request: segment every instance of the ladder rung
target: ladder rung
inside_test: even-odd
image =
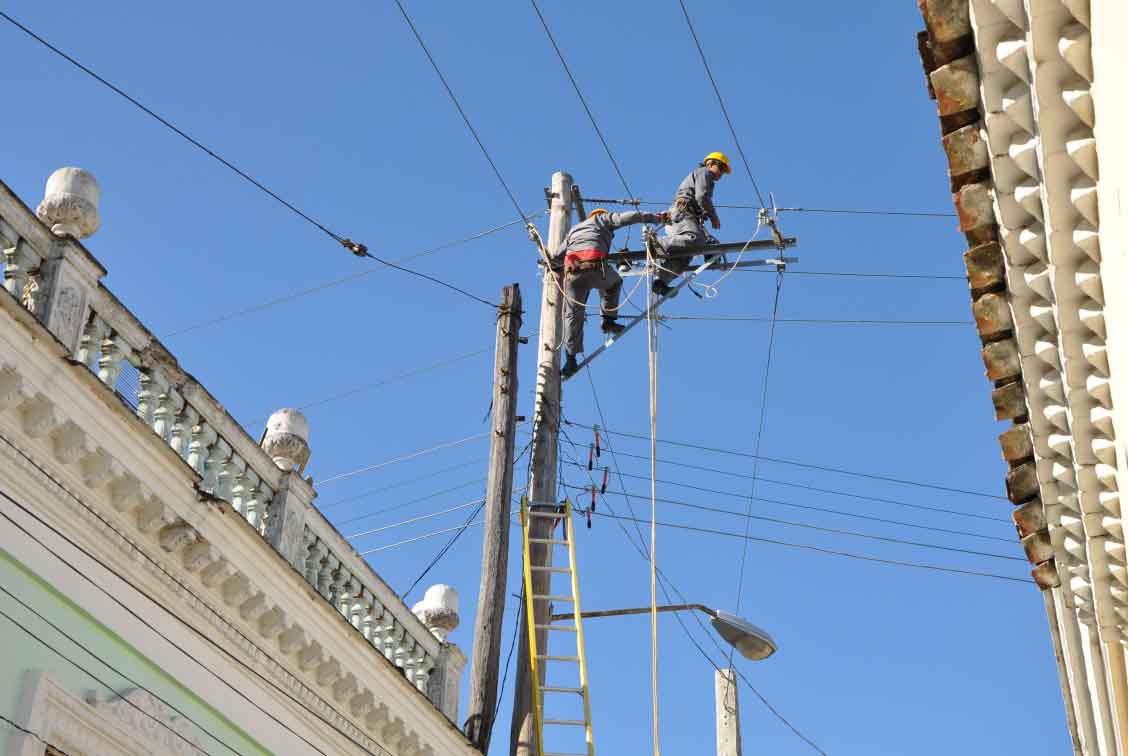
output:
[[[561,573],[571,573],[571,568],[554,567],[540,566],[532,566],[528,569],[535,571],[543,571]]]
[[[586,754],[575,754],[563,753],[545,752],[543,756],[586,756]]]
[[[536,658],[551,661],[556,661],[579,662],[580,658],[577,656],[565,656],[543,655],[538,654]]]
[[[548,625],[535,625],[536,630],[548,630],[561,631],[576,632],[575,626],[554,625],[550,624]]]
[[[583,720],[548,719],[543,720],[544,725],[555,725],[578,726],[586,727],[587,723]]]
[[[569,693],[582,694],[584,691],[580,688],[563,687],[551,686],[542,686],[541,688],[542,692]]]
[[[568,540],[554,539],[529,538],[529,543],[542,543],[562,545],[568,545]]]
[[[549,595],[539,595],[533,594],[533,600],[565,601],[574,603],[574,598],[571,596]]]

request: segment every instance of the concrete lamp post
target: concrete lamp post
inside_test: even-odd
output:
[[[712,626],[723,639],[739,651],[742,656],[751,660],[764,660],[776,652],[777,646],[774,640],[767,632],[738,616],[698,604],[678,604],[657,606],[657,612],[671,612],[691,610],[701,611],[709,616]],[[582,612],[580,616],[585,619],[602,617],[647,614],[652,611],[649,607]],[[553,614],[550,619],[555,620],[572,619],[572,614]]]

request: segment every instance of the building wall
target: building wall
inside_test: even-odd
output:
[[[1105,282],[1105,304],[1108,333],[1108,348],[1116,425],[1121,431],[1117,439],[1127,439],[1128,413],[1128,299],[1123,294],[1128,282],[1128,97],[1128,44],[1124,41],[1128,27],[1128,5],[1122,0],[1091,0],[1092,23],[1091,27],[1094,80],[1092,89],[1095,115],[1094,127],[1100,171],[1098,180],[1102,277]],[[1128,463],[1124,442],[1118,442],[1118,461],[1121,475],[1128,475]]]
[[[76,577],[73,585],[52,585],[10,552],[0,548],[0,611],[9,616],[0,619],[0,713],[26,727],[26,702],[33,677],[30,673],[41,672],[78,699],[88,700],[95,695],[103,701],[142,687],[197,724],[168,722],[168,729],[138,712],[140,718],[161,740],[171,738],[189,752],[198,752],[171,732],[174,728],[209,754],[240,754],[247,756],[271,753],[240,730],[206,700],[207,692],[195,693],[95,619],[63,594],[70,592],[77,596],[91,593],[90,587],[76,584],[82,581]],[[64,753],[71,753],[74,743],[58,740],[42,722],[28,727]],[[22,753],[16,745],[27,738],[5,722],[8,753]],[[55,558],[41,549],[39,565]],[[8,527],[5,539],[16,534]],[[169,646],[170,655],[180,654]]]

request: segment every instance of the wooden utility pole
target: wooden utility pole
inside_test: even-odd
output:
[[[562,339],[564,299],[562,292],[562,275],[546,268],[544,273],[537,356],[537,380],[531,452],[532,465],[528,493],[534,511],[552,511],[556,496],[561,387],[559,349]],[[529,756],[536,754],[528,638],[527,614],[522,612],[511,731],[510,756]],[[571,225],[572,176],[558,171],[552,178],[550,223],[545,243],[550,256],[560,247]],[[552,551],[546,543],[530,545],[530,563],[537,566],[550,566]],[[537,538],[550,538],[554,520],[546,518],[532,518],[530,536]],[[551,572],[539,571],[533,574],[533,592],[547,596]],[[537,606],[536,625],[548,625],[549,608],[546,601],[544,606]],[[538,630],[537,647],[547,649],[547,632]]]
[[[717,756],[741,756],[742,752],[737,691],[734,670],[715,670],[716,724]]]
[[[497,319],[494,378],[492,400],[492,433],[484,519],[482,569],[471,665],[469,698],[464,733],[483,755],[488,752],[495,716],[499,669],[499,661],[506,590],[518,392],[517,355],[520,336],[522,304],[518,284],[503,287]]]

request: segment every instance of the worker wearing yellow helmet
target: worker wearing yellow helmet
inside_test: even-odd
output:
[[[666,235],[658,238],[657,243],[663,253],[677,252],[704,246],[710,238],[703,225],[705,219],[709,220],[714,229],[720,229],[721,224],[712,200],[715,182],[731,171],[730,161],[723,152],[715,151],[706,155],[698,166],[681,182],[676,191],[673,205],[670,210],[670,222],[666,229]],[[662,260],[662,267],[652,286],[653,293],[664,296],[671,291],[669,283],[676,275],[688,269],[691,258],[682,257],[676,258],[672,257]]]

